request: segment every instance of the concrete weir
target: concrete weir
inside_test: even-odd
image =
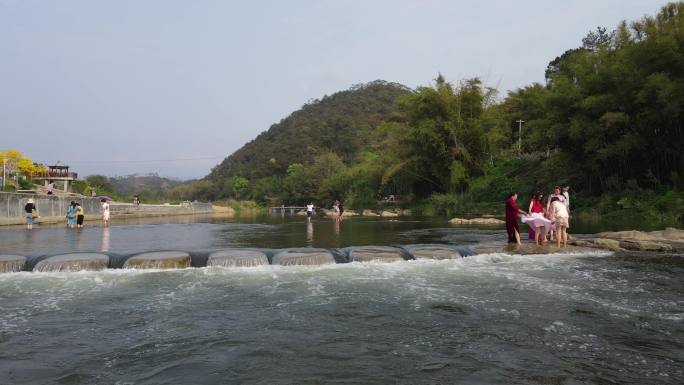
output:
[[[107,268],[109,263],[109,256],[104,254],[94,253],[71,253],[69,254],[65,254],[53,256],[40,261],[35,266],[33,271],[42,272],[73,272],[85,270],[102,270]]]
[[[433,259],[437,260],[452,259],[457,259],[462,257],[462,254],[457,250],[450,248],[442,246],[416,246],[408,249],[409,253],[416,259]]]
[[[208,257],[206,266],[233,267],[251,267],[269,264],[268,258],[266,254],[262,252],[253,250],[233,249],[225,249],[220,251],[212,252]]]
[[[172,269],[187,268],[191,266],[191,258],[188,253],[180,251],[158,251],[138,254],[130,258],[124,263],[123,268],[146,269]]]
[[[0,273],[16,272],[21,271],[24,267],[26,263],[26,257],[17,255],[0,255]]]
[[[301,249],[292,249],[281,251],[274,256],[272,262],[273,265],[315,265],[334,264],[335,262],[334,256],[328,250],[322,249],[311,249],[303,248]]]
[[[389,262],[404,261],[404,254],[402,250],[398,248],[386,246],[362,246],[364,247],[353,248],[349,253],[349,258],[350,262]]]

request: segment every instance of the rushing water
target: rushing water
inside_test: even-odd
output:
[[[682,258],[584,252],[542,255],[482,254],[454,260],[335,264],[315,267],[269,265],[245,268],[213,267],[146,271],[117,269],[72,273],[0,273],[0,384],[95,384],[338,383],[611,384],[681,384],[684,379],[684,287]],[[314,221],[312,231],[305,220],[295,218],[251,223],[179,223],[112,226],[109,230],[92,227],[79,231],[51,228],[30,232],[19,229],[0,230],[0,252],[37,257],[75,251],[103,251],[103,233],[107,232],[106,252],[126,254],[163,249],[193,251],[237,247],[275,248],[305,246],[332,248],[360,245],[435,243],[478,246],[499,244],[504,238],[500,229],[450,228],[440,221],[397,220]]]

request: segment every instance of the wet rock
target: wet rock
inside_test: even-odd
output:
[[[394,212],[386,211],[382,211],[380,215],[382,217],[397,217],[400,215]]]
[[[599,248],[606,249],[614,251],[618,251],[621,249],[620,242],[612,239],[602,238],[598,238],[592,240],[593,247],[597,247]]]
[[[433,246],[419,246],[417,247],[412,247],[409,251],[415,259],[434,259],[438,260],[449,259],[457,259],[463,257],[459,251],[447,247]]]
[[[93,253],[71,253],[69,254],[65,254],[53,256],[40,261],[35,266],[33,271],[44,272],[71,272],[87,270],[102,270],[107,268],[109,264],[109,256],[105,254]]]
[[[604,232],[596,234],[597,237],[602,238],[618,239],[641,240],[645,240],[656,241],[660,239],[657,235],[645,232],[639,231],[631,230],[630,231]]]
[[[667,252],[680,251],[684,250],[684,230],[672,228],[668,228],[660,231],[644,232],[635,230],[614,232],[603,232],[596,235],[602,239],[612,240],[619,243],[619,248],[636,251]]]
[[[480,225],[500,225],[505,224],[505,221],[499,219],[493,218],[478,218],[468,219],[458,218],[454,218],[448,221],[451,224],[466,224],[471,225],[469,224]]]
[[[24,267],[26,263],[26,257],[17,255],[0,255],[0,273],[16,272],[21,271]]]
[[[352,262],[390,262],[403,261],[404,259],[402,250],[394,247],[378,246],[366,246],[352,249],[349,253],[349,260]]]
[[[188,253],[179,251],[160,251],[158,252],[149,252],[136,255],[128,259],[124,264],[123,268],[150,269],[169,269],[188,268],[191,264],[191,258]]]
[[[269,265],[268,259],[265,253],[259,251],[238,249],[226,249],[211,253],[208,258],[207,262],[207,266],[234,267],[250,267],[264,265]]]
[[[379,217],[381,215],[371,210],[365,209],[362,213],[363,216],[375,217]]]
[[[272,264],[275,265],[315,265],[334,264],[335,262],[334,256],[328,251],[323,249],[293,249],[289,250],[285,250],[278,253],[273,257]]]
[[[675,241],[684,242],[684,230],[680,229],[672,228],[666,228],[666,229],[662,231],[662,237],[665,239]]]
[[[411,216],[413,214],[411,210],[409,209],[404,209],[406,210],[401,210],[400,214],[403,216]]]
[[[674,248],[670,245],[665,243],[645,240],[629,239],[631,240],[623,240],[619,241],[619,245],[623,248],[628,250],[645,251],[668,252],[672,252]]]
[[[354,210],[345,210],[342,216],[344,217],[348,217],[356,216],[360,215]]]

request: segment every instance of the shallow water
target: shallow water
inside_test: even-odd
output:
[[[594,253],[513,256],[495,253],[453,260],[339,264],[316,267],[264,266],[249,268],[197,268],[161,271],[110,270],[72,273],[0,273],[0,384],[84,384],[345,383],[606,384],[679,384],[683,382],[684,332],[684,264],[681,257],[662,258]],[[286,220],[281,223],[202,223],[112,226],[109,230],[109,251],[124,253],[163,249],[206,250],[228,247],[287,247],[308,245],[327,248],[369,244],[441,243],[462,245],[502,241],[500,229],[451,228],[435,222],[347,221],[336,234],[333,222],[317,220],[310,243],[306,223]],[[54,228],[26,233],[22,231],[0,231],[0,252],[37,255],[76,251],[100,251],[103,228],[87,228],[80,233]],[[21,237],[32,236],[32,242],[23,242]]]

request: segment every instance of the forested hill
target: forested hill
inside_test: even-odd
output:
[[[296,163],[308,164],[312,162],[315,156],[325,152],[332,152],[338,155],[347,163],[352,162],[357,154],[369,145],[371,132],[385,119],[397,113],[396,98],[400,95],[411,92],[409,88],[399,84],[378,80],[350,88],[308,103],[246,144],[215,167],[207,178],[214,181],[239,176],[252,180],[278,174],[284,174],[289,165]]]

